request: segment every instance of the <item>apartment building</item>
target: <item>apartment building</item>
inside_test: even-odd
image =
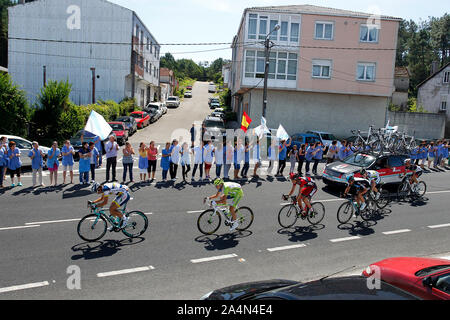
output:
[[[19,4],[9,8],[9,46],[8,50],[9,72],[15,82],[25,90],[31,103],[36,102],[36,97],[47,80],[68,80],[72,87],[71,100],[78,104],[88,104],[99,99],[120,101],[125,97],[134,97],[141,107],[156,99],[159,91],[159,58],[160,46],[154,37],[135,12],[105,0],[38,0],[23,4]]]
[[[387,16],[373,17],[369,14],[309,5],[293,5],[291,6],[257,7],[244,10],[237,34],[234,38],[230,79],[230,86],[233,96],[232,107],[240,116],[245,110],[258,126],[262,112],[265,57],[264,41],[268,35],[271,42],[269,58],[267,112],[266,117],[269,127],[276,128],[281,123],[290,134],[311,130],[330,131],[341,137],[349,136],[351,129],[367,129],[369,125],[384,126],[389,103],[394,91],[394,74],[398,27],[401,19]],[[279,24],[279,29],[269,34]]]

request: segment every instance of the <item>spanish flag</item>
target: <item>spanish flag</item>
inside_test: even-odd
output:
[[[245,132],[247,132],[247,130],[249,126],[252,121],[250,117],[247,115],[245,111],[244,110],[243,114],[241,126],[241,129]]]

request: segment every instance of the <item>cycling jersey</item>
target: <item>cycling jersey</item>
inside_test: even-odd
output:
[[[119,207],[120,207],[126,204],[130,199],[129,189],[126,185],[122,185],[118,183],[112,182],[114,183],[107,183],[102,186],[102,192],[105,197],[107,197],[111,194],[117,195],[116,196],[116,198],[112,201]]]
[[[406,170],[406,174],[408,175],[417,174],[415,175],[420,176],[422,174],[422,170],[421,167],[414,164],[410,164],[410,165],[405,167]]]
[[[361,178],[354,178],[355,182],[354,180],[353,186],[358,192],[362,190],[360,189],[366,189],[370,187],[370,183],[367,179]]]
[[[374,170],[367,170],[367,178],[369,181],[370,182],[375,181],[376,184],[378,184],[382,181],[381,180],[380,176],[378,172]]]
[[[312,197],[317,191],[317,186],[315,182],[312,178],[308,177],[305,178],[298,178],[296,181],[296,185],[297,183],[300,187],[300,194],[305,197]]]
[[[225,182],[220,190],[227,198],[228,199],[233,199],[233,201],[231,205],[232,207],[236,208],[243,196],[243,191],[241,185],[236,183],[230,182]]]

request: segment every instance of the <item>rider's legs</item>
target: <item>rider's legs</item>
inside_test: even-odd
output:
[[[119,205],[116,201],[113,201],[110,206],[109,210],[111,215],[115,217],[122,218],[123,216],[123,214],[118,210],[120,206]]]

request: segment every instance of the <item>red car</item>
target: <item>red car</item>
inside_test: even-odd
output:
[[[122,145],[125,144],[126,141],[128,141],[129,133],[127,129],[126,130],[126,125],[122,122],[108,122],[108,123],[111,127],[113,130],[113,132],[115,135],[118,143]]]
[[[129,115],[136,119],[138,129],[141,129],[149,125],[150,123],[150,115],[147,113],[143,111],[134,111]]]
[[[375,276],[378,272],[381,280],[406,291],[420,298],[430,300],[450,300],[450,260],[430,258],[402,257],[390,258],[372,264],[361,274],[366,277]]]

